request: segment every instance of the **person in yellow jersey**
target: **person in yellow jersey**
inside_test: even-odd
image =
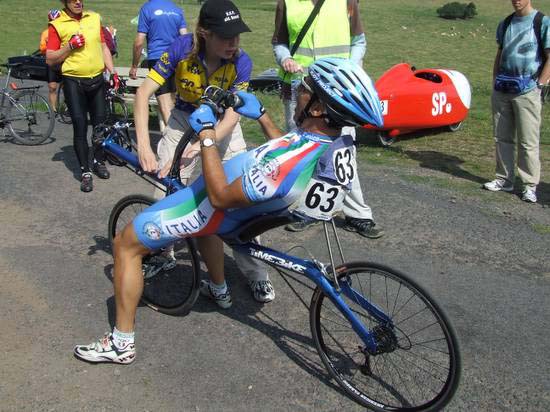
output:
[[[234,92],[247,89],[252,69],[252,62],[248,54],[239,47],[240,33],[251,32],[243,20],[237,7],[229,0],[207,0],[201,7],[195,32],[179,36],[161,56],[136,93],[134,111],[139,161],[145,171],[167,173],[177,145],[188,126],[185,120],[198,106],[207,86],[212,85]],[[149,98],[166,83],[172,75],[176,80],[176,102],[157,148],[158,159],[152,149],[148,130]],[[216,134],[216,145],[223,162],[247,150],[239,120],[240,116],[230,107],[215,126]],[[240,270],[247,278],[255,300],[264,303],[273,301],[275,293],[266,268],[250,257],[235,252],[234,257]],[[216,236],[207,236],[198,239],[200,253],[210,263],[209,272],[223,272],[223,242]],[[213,299],[221,308],[228,308],[233,304],[225,281],[219,285],[203,281],[201,293]],[[182,181],[188,182],[197,163],[197,157],[200,153],[200,143],[197,139],[185,152],[182,164],[186,166],[181,172]],[[165,270],[175,265],[175,260],[170,253],[165,253]],[[160,198],[157,190],[155,197]]]
[[[273,49],[276,61],[280,67],[279,75],[283,82],[282,97],[285,110],[285,119],[287,131],[295,129],[296,125],[293,116],[296,103],[295,90],[302,77],[307,74],[307,68],[314,60],[325,57],[335,57],[346,58],[361,66],[367,47],[367,41],[359,14],[358,0],[325,0],[294,54],[290,51],[318,0],[278,0],[276,7],[275,28],[272,40]],[[375,225],[371,208],[365,202],[359,179],[355,179],[351,192],[347,194],[344,201],[345,229],[371,239],[381,237],[384,232]],[[318,222],[304,220],[285,226],[288,231],[299,232]],[[343,133],[350,134],[355,138],[355,129],[346,127]]]
[[[55,111],[57,107],[57,93],[59,86],[61,82],[61,72],[59,66],[53,67],[48,66],[47,71],[48,93],[48,100],[53,110]],[[49,29],[47,28],[41,33],[39,50],[41,54],[46,55]],[[61,11],[57,9],[51,9],[48,13],[48,21],[50,22],[56,19],[61,15]]]
[[[65,98],[73,125],[73,144],[80,167],[81,175],[81,191],[86,192],[93,191],[93,180],[91,170],[99,177],[106,180],[111,176],[104,163],[103,154],[99,152],[94,153],[92,165],[90,168],[89,147],[87,139],[88,117],[89,112],[92,127],[105,121],[106,113],[104,70],[114,75],[115,84],[119,81],[114,70],[112,56],[102,34],[100,14],[90,11],[84,11],[84,0],[61,0],[64,6],[60,16],[49,23],[48,41],[46,57],[49,66],[61,65],[61,69]]]

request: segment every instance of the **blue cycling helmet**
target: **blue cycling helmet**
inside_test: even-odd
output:
[[[348,59],[338,58],[323,58],[316,61],[308,67],[309,75],[313,81],[313,88],[318,97],[327,107],[327,118],[337,126],[361,126],[368,123],[380,128],[383,126],[383,120],[381,104],[371,79],[362,68]]]

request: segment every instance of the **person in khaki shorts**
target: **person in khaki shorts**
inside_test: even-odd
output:
[[[484,184],[484,188],[491,191],[501,191],[510,192],[514,190],[516,150],[518,175],[522,183],[522,200],[533,203],[537,202],[536,189],[540,179],[540,169],[539,148],[542,104],[541,99],[541,88],[549,84],[550,78],[550,63],[548,58],[550,54],[550,18],[541,16],[533,7],[530,0],[511,0],[515,12],[499,24],[497,31],[498,50],[493,68],[494,88],[492,96],[493,123],[496,146],[496,179]]]
[[[252,69],[252,60],[239,46],[240,33],[251,31],[243,21],[236,6],[230,0],[208,0],[201,8],[195,32],[178,37],[160,58],[136,93],[134,112],[140,164],[146,172],[160,171],[159,176],[167,174],[177,145],[187,128],[186,118],[196,109],[207,86],[212,85],[234,92],[247,89]],[[148,100],[172,75],[176,80],[176,104],[170,115],[157,149],[158,160],[151,147],[148,126]],[[239,122],[240,115],[229,107],[215,127],[217,148],[223,161],[247,150]],[[275,293],[265,267],[251,257],[235,253],[234,257],[239,268],[247,277],[255,299],[263,303],[273,301]],[[218,236],[206,236],[197,239],[201,254],[210,265],[219,263],[223,266],[223,243]],[[222,308],[229,308],[232,303],[229,290],[225,282],[220,286],[204,280],[201,284],[201,293],[211,298]],[[190,144],[183,155],[181,176],[184,183],[188,181],[196,167],[201,143],[197,140]],[[165,269],[176,263],[167,252]],[[164,197],[164,193],[156,192],[156,198]],[[207,265],[209,272],[214,269]]]

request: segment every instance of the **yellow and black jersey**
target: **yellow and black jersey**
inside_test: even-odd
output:
[[[207,77],[205,67],[202,61],[202,55],[192,56],[191,52],[193,48],[193,34],[187,34],[177,38],[167,51],[163,53],[155,65],[150,71],[148,77],[162,86],[170,76],[174,75],[177,95],[176,107],[183,110],[192,111],[197,105],[206,88],[211,84],[230,91],[247,90],[252,70],[252,62],[249,56],[244,51],[239,50],[236,56],[229,60],[223,60],[221,66]]]

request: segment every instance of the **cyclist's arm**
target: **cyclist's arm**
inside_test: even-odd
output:
[[[499,71],[501,58],[502,51],[503,50],[499,47],[496,54],[493,67],[493,81],[494,81]]]
[[[149,119],[149,98],[159,89],[160,85],[150,78],[146,78],[136,92],[134,104],[134,117],[136,132],[138,149],[138,153],[140,164],[145,171],[150,172],[156,171],[158,167],[157,161],[151,147],[148,125]]]
[[[49,66],[53,66],[61,64],[69,55],[71,51],[69,44],[65,44],[62,48],[61,45],[61,40],[55,28],[51,24],[48,28],[48,38],[46,56],[46,62]]]
[[[267,113],[264,113],[258,120],[263,132],[265,137],[269,140],[278,138],[284,135],[284,134],[274,123]]]
[[[142,51],[144,47],[146,40],[146,34],[144,33],[139,33],[139,31],[136,35],[133,46],[133,56],[131,69],[137,69],[138,66],[141,58]]]
[[[106,43],[102,41],[101,45],[102,49],[102,53],[104,61],[105,68],[112,74],[116,71],[114,71],[114,66],[113,62],[112,55]]]
[[[233,131],[240,119],[240,115],[233,110],[232,108],[228,108],[219,122],[215,126],[216,135],[215,140],[218,142],[224,139],[224,137],[229,136]]]
[[[242,176],[230,183],[227,182],[227,178],[225,174],[217,147],[213,146],[201,148],[201,152],[203,175],[208,197],[213,207],[219,209],[224,209],[249,206],[251,203],[246,196],[242,187]],[[216,131],[212,129],[200,131],[199,139],[211,138],[216,140]]]

